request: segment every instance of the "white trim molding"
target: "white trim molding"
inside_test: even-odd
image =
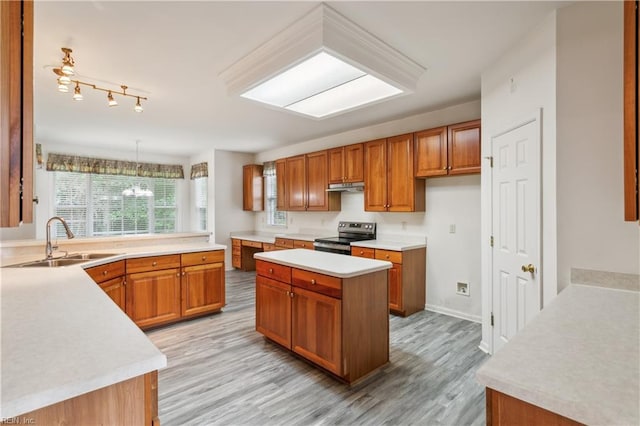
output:
[[[461,319],[466,320],[477,323],[481,323],[482,319],[480,316],[468,314],[468,313],[448,308],[430,304],[425,305],[425,310],[454,317]]]

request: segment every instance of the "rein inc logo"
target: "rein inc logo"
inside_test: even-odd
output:
[[[36,423],[35,419],[30,417],[26,417],[16,416],[17,417],[1,418],[0,419],[0,423],[4,424],[13,425],[35,425]]]

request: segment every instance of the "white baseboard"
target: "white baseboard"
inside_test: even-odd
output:
[[[480,350],[488,354],[492,354],[490,352],[488,343],[483,340],[480,344],[479,347]]]
[[[478,323],[482,323],[481,316],[471,315],[464,312],[459,311],[439,306],[427,304],[425,307],[426,310],[458,318]]]

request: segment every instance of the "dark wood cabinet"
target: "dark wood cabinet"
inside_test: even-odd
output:
[[[414,163],[413,152],[414,148],[413,139],[413,134],[407,134],[385,139],[371,141],[364,144],[365,163],[365,188],[364,192],[365,206],[365,211],[398,212],[412,212],[425,210],[425,188],[424,181],[415,179],[413,171]]]
[[[32,223],[33,219],[33,55],[33,1],[1,1],[0,6],[0,77],[0,145],[2,152],[0,159],[0,227],[15,227],[23,223]]]
[[[436,176],[479,173],[481,169],[481,120],[474,120],[444,127],[440,127],[415,133],[415,177],[432,177]]]
[[[327,193],[328,183],[328,155],[327,150],[313,153],[291,157],[285,159],[285,189],[286,211],[331,211],[340,210],[340,193]]]
[[[364,179],[364,147],[362,143],[359,143],[332,149],[328,151],[329,159],[329,183],[343,183],[362,182]]]
[[[263,187],[263,166],[261,165],[250,164],[250,165],[243,165],[243,210],[248,211],[260,211],[264,210]]]

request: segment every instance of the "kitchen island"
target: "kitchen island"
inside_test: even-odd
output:
[[[487,388],[487,424],[504,425],[528,419],[528,424],[640,425],[640,321],[640,292],[573,284],[560,293],[553,302],[477,371],[477,380]]]
[[[282,346],[347,383],[353,383],[364,378],[389,361],[389,318],[387,270],[393,265],[389,262],[302,249],[292,249],[280,251],[256,253],[256,330],[272,341]]]

